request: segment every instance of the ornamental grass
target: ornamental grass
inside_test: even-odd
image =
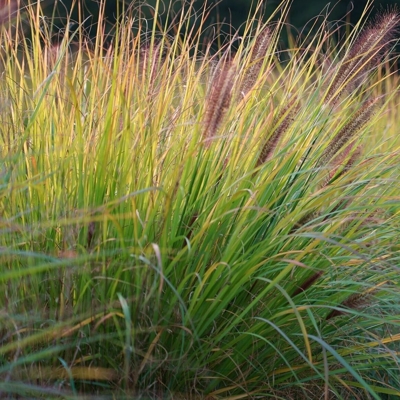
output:
[[[313,25],[313,34],[292,38],[293,48],[283,52],[277,43],[290,5],[285,1],[266,23],[260,17],[262,2],[248,19],[242,37],[235,35],[217,49],[202,40],[208,12],[195,14],[191,6],[164,14],[160,1],[153,9],[153,18],[145,21],[139,9],[126,10],[110,35],[105,31],[103,3],[95,40],[86,37],[82,21],[67,20],[65,35],[54,40],[51,21],[43,18],[40,3],[32,3],[1,19],[0,149],[0,398],[257,399],[392,399],[400,396],[399,352],[400,330],[399,234],[400,228],[399,87],[394,48],[400,15],[394,9],[380,13],[377,19],[368,23],[369,2],[361,19],[341,41],[329,27],[329,15]],[[196,18],[196,31],[189,22]]]

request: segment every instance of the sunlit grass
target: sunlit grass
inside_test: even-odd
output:
[[[3,28],[1,96],[0,251],[0,394],[11,397],[18,395],[39,398],[72,398],[82,394],[184,398],[383,398],[400,395],[399,365],[399,201],[398,76],[392,72],[395,61],[390,52],[393,26],[380,28],[380,23],[399,18],[393,11],[373,23],[385,41],[373,40],[364,49],[356,39],[367,37],[369,26],[358,25],[341,48],[328,50],[332,39],[325,26],[290,50],[285,64],[278,61],[277,44],[282,23],[267,28],[251,17],[237,51],[226,46],[216,53],[200,43],[201,35],[188,31],[190,10],[174,21],[175,36],[157,26],[137,24],[143,35],[133,34],[135,21],[128,18],[115,28],[115,42],[105,49],[100,23],[97,39],[90,44],[79,29],[55,45],[41,25],[40,11],[35,4],[10,22],[21,29]],[[279,11],[283,22],[288,7],[285,3]]]

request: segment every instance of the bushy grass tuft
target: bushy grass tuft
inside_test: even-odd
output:
[[[154,10],[154,25],[128,13],[115,28],[115,38],[106,47],[101,19],[96,40],[88,41],[81,23],[56,41],[44,24],[39,4],[33,3],[4,23],[1,36],[0,216],[0,397],[75,398],[86,395],[134,398],[184,398],[379,399],[400,397],[399,360],[400,233],[398,108],[399,78],[393,70],[396,61],[390,52],[400,16],[392,9],[365,27],[360,23],[343,43],[332,49],[334,32],[328,31],[326,20],[312,37],[301,38],[280,62],[277,45],[288,5],[283,3],[278,24],[262,23],[250,16],[244,34],[216,52],[200,40],[206,17],[197,15],[198,32],[191,29],[192,9],[185,9],[163,28],[157,24],[160,2]]]

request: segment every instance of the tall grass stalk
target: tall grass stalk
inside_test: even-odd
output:
[[[194,14],[190,7],[171,17],[171,25],[159,25],[161,3],[157,2],[153,22],[141,20],[139,11],[124,16],[114,29],[115,39],[106,46],[104,25],[100,19],[96,40],[87,39],[80,20],[77,29],[54,41],[50,28],[44,30],[40,3],[32,3],[3,23],[1,34],[0,227],[0,397],[75,398],[85,395],[146,398],[344,398],[394,398],[400,395],[399,362],[399,245],[400,213],[399,200],[398,79],[390,50],[398,15],[393,9],[364,28],[359,23],[341,48],[330,49],[333,35],[323,23],[314,36],[301,37],[284,62],[279,62],[277,43],[289,3],[282,3],[280,23],[263,24],[250,15],[243,37],[215,51],[201,42],[207,14],[197,18],[198,33],[188,22]],[[318,66],[322,56],[328,59],[327,70]],[[353,86],[361,76],[363,84],[358,91]]]

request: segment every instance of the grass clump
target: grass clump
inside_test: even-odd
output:
[[[276,43],[283,22],[270,26],[250,17],[244,35],[235,53],[229,44],[216,53],[200,43],[201,34],[189,30],[190,8],[173,20],[173,30],[156,31],[159,5],[155,8],[154,28],[147,31],[138,18],[126,18],[115,27],[115,40],[105,49],[101,22],[96,40],[90,44],[79,27],[54,44],[47,29],[39,29],[42,11],[36,3],[19,12],[2,31],[1,181],[0,290],[0,392],[2,397],[77,398],[82,395],[169,398],[392,398],[400,395],[399,363],[399,205],[398,200],[399,142],[396,136],[398,79],[391,71],[390,49],[399,17],[393,9],[365,28],[358,25],[343,46],[327,54],[331,37],[323,23],[313,38],[300,39],[284,64],[278,61]],[[321,55],[330,57],[328,74],[318,66]],[[280,8],[282,22],[288,9],[286,2]]]

